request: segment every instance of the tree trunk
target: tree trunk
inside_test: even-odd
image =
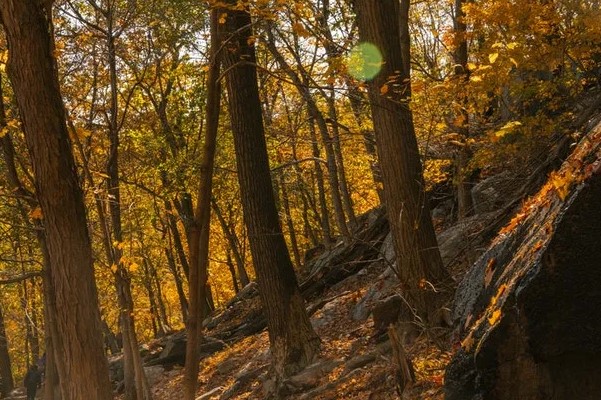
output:
[[[2,306],[0,303],[0,397],[7,397],[14,387],[14,382],[12,374],[11,359],[8,350],[8,340],[6,334]]]
[[[175,260],[171,247],[165,247],[164,249],[167,260],[168,267],[173,274],[181,310],[182,316],[182,321],[184,324],[187,319],[188,309],[188,301],[184,291],[182,279]]]
[[[228,241],[230,249],[234,257],[239,280],[242,288],[246,287],[250,282],[245,266],[244,258],[242,256],[240,247],[240,243],[234,231],[227,223],[214,197],[211,200],[213,210],[219,221],[223,231]]]
[[[450,277],[444,268],[438,248],[423,184],[422,167],[409,104],[410,98],[409,76],[405,72],[400,36],[398,0],[356,0],[355,4],[361,39],[377,45],[384,58],[380,72],[368,85],[372,114],[383,178],[387,211],[391,225],[397,258],[397,268],[406,297],[422,319],[431,323],[438,323],[439,310],[448,299]]]
[[[143,368],[135,329],[133,299],[131,293],[131,278],[127,267],[123,262],[123,236],[121,218],[121,203],[119,173],[119,161],[120,131],[118,119],[119,109],[118,82],[116,52],[116,43],[117,35],[113,32],[114,16],[112,7],[106,12],[107,28],[106,36],[110,86],[110,102],[108,120],[109,152],[107,163],[107,190],[112,232],[112,256],[111,263],[115,271],[115,282],[120,310],[120,321],[123,338],[125,385],[126,400],[150,400],[152,396]]]
[[[193,223],[190,228],[189,241],[190,266],[189,285],[189,312],[186,326],[187,332],[186,355],[184,382],[184,400],[194,400],[198,381],[199,362],[198,358],[199,339],[201,335],[202,327],[201,320],[209,313],[204,303],[210,299],[207,282],[208,278],[210,219],[213,171],[220,111],[221,87],[219,77],[221,62],[220,50],[221,42],[219,25],[220,9],[212,8],[210,17],[211,29],[210,63],[207,79],[206,129],[200,170],[200,179],[197,202]]]
[[[315,122],[312,117],[309,121],[309,129],[311,136],[312,150],[312,154],[315,159],[315,169],[317,185],[320,210],[320,223],[322,231],[323,241],[325,248],[329,248],[332,240],[330,221],[329,213],[325,191],[325,187],[322,168],[319,161],[320,157],[320,153],[315,126]]]
[[[468,46],[466,34],[467,28],[464,20],[465,14],[462,8],[465,0],[455,0],[454,5],[454,14],[453,19],[456,43],[456,47],[453,56],[455,65],[454,70],[457,81],[457,88],[459,91],[457,119],[459,123],[458,129],[462,137],[462,142],[463,146],[459,149],[455,159],[455,181],[457,193],[458,218],[463,219],[469,216],[473,215],[473,200],[471,195],[472,183],[467,175],[467,165],[471,157],[471,152],[468,140],[470,136],[469,121],[468,102],[467,93],[464,92],[469,79],[468,58]]]
[[[234,290],[235,294],[238,294],[240,290],[237,277],[236,275],[236,271],[231,255],[231,250],[230,252],[228,248],[226,259],[226,263],[232,279],[232,283]]]
[[[229,102],[230,115],[235,147],[238,175],[241,190],[244,215],[260,293],[266,316],[271,346],[271,352],[277,387],[285,377],[301,369],[313,361],[319,349],[319,340],[312,327],[305,310],[304,301],[300,293],[279,220],[274,198],[265,139],[255,64],[256,58],[252,35],[252,23],[249,11],[228,9],[224,26],[228,36],[232,38],[224,54],[224,66]],[[234,5],[235,1],[229,0],[227,5]]]
[[[86,223],[85,209],[69,139],[53,53],[53,44],[50,33],[50,16],[39,2],[31,0],[7,0],[0,3],[0,16],[5,29],[10,54],[8,68],[23,123],[24,132],[34,171],[36,190],[44,218],[49,261],[56,302],[56,315],[57,331],[61,333],[56,339],[57,366],[64,400],[89,398],[101,400],[113,398],[108,376],[108,363],[104,355],[100,331],[100,316],[93,271],[91,245]]]
[[[295,263],[298,269],[302,264],[299,249],[291,213],[289,197],[288,196],[287,184],[284,177],[285,175],[282,171],[279,175],[280,187],[282,198],[282,207],[284,211],[286,218],[286,223],[288,230],[289,234],[292,253],[294,257]]]

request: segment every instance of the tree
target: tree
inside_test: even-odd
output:
[[[397,268],[406,296],[424,322],[436,323],[440,307],[448,300],[448,292],[445,286],[451,279],[444,269],[432,223],[425,193],[421,161],[410,108],[410,89],[409,74],[403,55],[407,53],[408,46],[401,43],[401,32],[407,21],[408,2],[404,0],[400,6],[397,0],[357,0],[354,2],[361,40],[375,45],[382,54],[383,60],[379,74],[368,83],[368,88],[378,153],[381,165],[386,207],[391,226],[397,258]],[[403,35],[407,41],[409,35]]]
[[[0,306],[0,396],[5,397],[11,392],[14,387],[14,382],[11,367],[11,361],[8,349],[8,342],[6,334],[3,313],[1,303]]]
[[[0,3],[0,17],[6,33],[9,50],[8,72],[13,85],[23,124],[26,142],[34,170],[34,181],[44,220],[56,308],[56,325],[61,334],[55,338],[58,371],[63,398],[68,400],[89,397],[108,400],[113,396],[108,377],[108,366],[102,345],[97,293],[93,272],[93,265],[90,240],[87,228],[85,210],[67,130],[65,112],[60,93],[56,65],[54,60],[49,11],[41,2],[30,0],[9,0]]]
[[[251,18],[247,8],[235,7],[236,1],[229,1],[224,28],[224,39],[227,43],[223,56],[223,61],[229,101],[229,109],[234,140],[238,174],[246,225],[261,298],[267,320],[271,347],[273,367],[278,384],[285,377],[301,369],[313,360],[319,348],[319,340],[312,327],[304,307],[304,301],[301,295],[278,217],[269,167],[255,65],[256,59],[252,37]]]
[[[471,156],[471,153],[468,141],[470,134],[469,123],[468,102],[467,93],[460,93],[466,88],[469,81],[468,55],[467,27],[464,20],[466,15],[463,10],[464,0],[455,0],[454,5],[454,12],[453,19],[454,29],[457,41],[453,56],[454,62],[454,72],[457,78],[459,91],[458,96],[458,106],[459,110],[456,120],[459,124],[458,129],[462,136],[462,145],[456,157],[456,162],[455,181],[457,192],[458,218],[462,219],[473,214],[473,201],[471,195],[472,184],[467,178],[466,174],[467,164]]]
[[[221,94],[221,86],[218,77],[221,65],[219,51],[221,44],[219,33],[219,9],[214,7],[211,11],[211,29],[210,62],[207,79],[206,129],[201,164],[197,203],[193,221],[189,236],[190,269],[189,280],[189,312],[186,326],[187,330],[185,384],[184,400],[194,400],[195,396],[198,377],[198,346],[202,328],[201,321],[206,315],[206,307],[203,307],[207,294],[210,222],[212,183],[219,118]]]

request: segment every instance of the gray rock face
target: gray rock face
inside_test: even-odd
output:
[[[506,205],[511,198],[511,193],[515,188],[514,178],[508,170],[504,172],[487,178],[478,183],[472,188],[471,193],[474,205],[474,212],[476,215],[495,211],[499,210],[502,206]]]
[[[447,369],[445,380],[446,400],[497,400],[598,399],[601,391],[601,291],[599,284],[601,278],[601,124],[578,147],[558,172],[556,181],[544,187],[534,200],[526,204],[513,222],[498,236],[489,249],[474,265],[461,283],[456,294],[454,316],[460,348]]]

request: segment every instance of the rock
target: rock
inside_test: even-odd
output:
[[[399,280],[395,273],[391,268],[387,268],[375,281],[375,282],[361,299],[357,303],[353,308],[351,312],[351,318],[356,321],[363,321],[367,319],[371,313],[373,304],[380,300],[385,296],[389,294],[391,290],[399,284]]]
[[[333,248],[327,249],[304,267],[311,273],[299,284],[303,296],[307,299],[311,299],[320,294],[326,289],[354,274],[371,264],[377,259],[382,243],[389,231],[388,221],[384,209],[380,207],[358,217],[358,224],[352,235],[352,240],[347,243],[340,241]]]
[[[217,372],[218,374],[223,375],[227,375],[229,374],[237,368],[240,361],[241,360],[237,357],[232,357],[223,361],[216,366]]]
[[[164,375],[165,370],[162,366],[158,365],[154,366],[144,367],[144,371],[147,378],[148,382],[151,387],[158,382],[160,378]]]
[[[321,328],[327,325],[333,321],[337,313],[346,299],[343,297],[338,297],[325,304],[311,319],[312,324],[314,328]]]
[[[499,174],[489,177],[481,181],[474,185],[471,191],[474,207],[474,214],[479,214],[491,212],[499,210],[511,200],[511,194],[514,190],[518,189],[515,184],[515,178],[510,171],[505,171]]]
[[[463,219],[437,235],[437,239],[442,259],[445,266],[449,267],[458,264],[466,264],[471,265],[485,251],[484,244],[489,242],[491,238],[482,234],[489,225],[499,217],[499,212],[493,212],[476,215]]]
[[[122,381],[124,379],[123,360],[123,355],[122,354],[118,355],[109,357],[109,373],[110,381],[114,383]]]
[[[225,348],[227,344],[223,341],[209,336],[203,336],[200,343],[199,348],[199,358],[201,359],[208,356],[213,354]]]
[[[384,240],[380,249],[379,255],[384,261],[387,266],[393,266],[396,262],[396,258],[394,246],[392,233],[389,232]]]
[[[577,399],[597,399],[601,390],[601,292],[601,206],[601,123],[580,142],[572,154],[537,195],[527,203],[467,274],[457,290],[454,313],[458,341],[462,344],[447,369],[445,380],[446,400]]]
[[[404,299],[400,295],[396,294],[376,303],[373,307],[372,312],[374,323],[374,333],[373,337],[377,338],[382,336],[387,333],[388,329],[391,324],[396,324],[399,331],[399,335],[403,345],[411,344],[419,335],[419,328],[414,322],[415,316],[412,310]]]

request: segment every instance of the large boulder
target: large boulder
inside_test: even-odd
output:
[[[476,262],[459,286],[455,300],[454,318],[457,329],[458,349],[447,370],[445,381],[446,400],[545,399],[598,399],[601,393],[601,231],[601,123],[580,142],[558,172],[551,174],[548,183],[526,203],[516,216],[500,233],[486,253]]]

